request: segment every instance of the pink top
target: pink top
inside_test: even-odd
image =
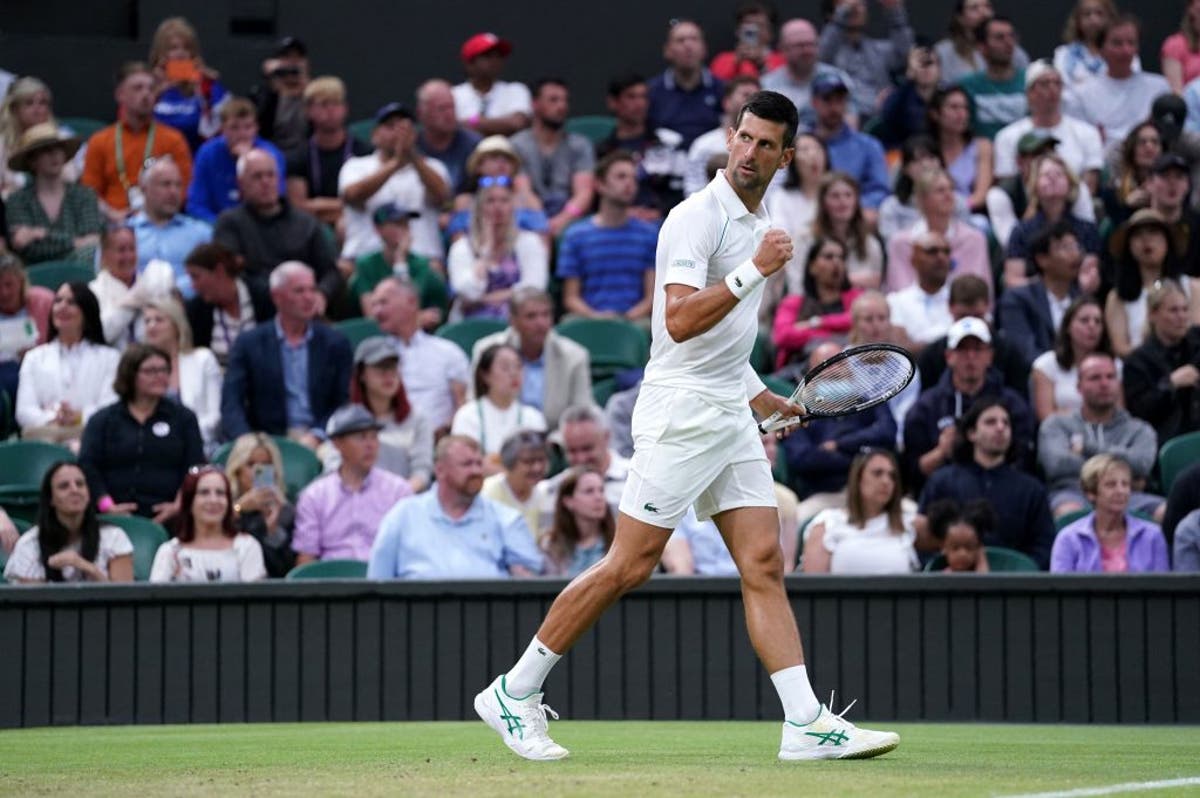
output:
[[[855,288],[842,293],[842,312],[813,317],[811,324],[802,322],[797,326],[799,312],[804,300],[804,295],[791,294],[782,300],[777,311],[772,328],[772,338],[777,350],[777,368],[785,365],[792,356],[800,352],[812,341],[849,331],[853,322],[848,308],[863,290]]]
[[[952,221],[946,236],[951,248],[951,269],[949,277],[951,281],[964,274],[973,274],[983,279],[989,287],[989,293],[994,297],[993,280],[986,239],[982,233],[969,225],[958,221]],[[914,237],[927,230],[924,220],[920,220],[913,227],[894,234],[888,242],[885,292],[890,293],[901,290],[916,282],[916,275],[912,263],[912,244]]]
[[[1200,75],[1200,52],[1189,50],[1187,42],[1182,33],[1175,33],[1165,39],[1162,46],[1160,54],[1161,59],[1173,59],[1180,62],[1183,67],[1183,83],[1186,84]]]
[[[1106,573],[1128,573],[1127,550],[1126,540],[1122,540],[1120,544],[1115,546],[1101,545],[1100,555],[1102,571]]]

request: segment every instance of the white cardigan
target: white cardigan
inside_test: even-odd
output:
[[[68,349],[57,339],[29,350],[24,357],[20,368],[15,413],[17,422],[22,428],[46,426],[54,421],[57,403],[65,400],[82,412],[84,425],[96,410],[117,400],[113,385],[120,354],[113,348],[83,341]]]
[[[479,301],[486,292],[486,278],[482,279],[476,274],[477,257],[472,248],[469,237],[463,236],[451,246],[448,256],[448,271],[450,284],[454,294],[470,301]],[[512,287],[530,287],[545,290],[548,282],[548,255],[545,243],[538,234],[528,231],[519,231],[514,242],[514,253],[520,272],[518,282]]]
[[[221,397],[223,378],[219,363],[211,350],[205,347],[197,347],[188,353],[179,355],[179,381],[180,403],[196,414],[203,441],[207,449],[215,442],[221,421]]]

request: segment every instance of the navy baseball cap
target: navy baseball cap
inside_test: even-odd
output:
[[[817,76],[812,83],[811,91],[814,96],[825,98],[838,92],[849,93],[849,86],[839,73],[827,72]]]
[[[415,118],[411,110],[404,104],[400,102],[389,102],[380,108],[376,113],[374,118],[376,126],[382,124],[394,117],[399,116],[413,121]]]

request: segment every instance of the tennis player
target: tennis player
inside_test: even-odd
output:
[[[518,755],[531,760],[559,760],[570,753],[549,737],[547,715],[558,716],[542,703],[542,684],[554,665],[621,595],[645,582],[656,568],[669,535],[691,505],[701,520],[712,517],[739,569],[749,635],[781,698],[785,719],[779,757],[784,760],[866,758],[890,751],[900,743],[897,734],[859,729],[816,700],[806,672],[798,629],[785,591],[773,478],[750,410],[764,418],[778,410],[797,416],[805,409],[767,390],[749,365],[764,281],[790,261],[794,247],[785,232],[772,228],[762,198],[775,173],[791,164],[798,121],[794,103],[779,93],[764,91],[754,94],[739,113],[727,137],[728,162],[709,185],[672,210],[661,229],[657,247],[651,354],[631,423],[635,449],[620,506],[615,538],[607,555],[564,588],[519,662],[474,698],[475,711]]]

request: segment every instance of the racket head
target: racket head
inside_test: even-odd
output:
[[[894,345],[881,343],[860,345],[849,348],[812,368],[793,394],[792,399],[806,406],[808,418],[832,418],[863,411],[888,401],[909,386],[916,372],[916,363],[909,351]]]

